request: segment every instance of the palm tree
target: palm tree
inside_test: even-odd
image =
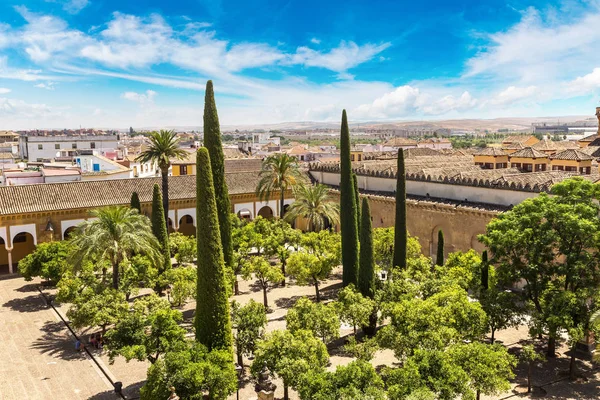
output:
[[[302,185],[296,187],[294,191],[295,201],[289,208],[284,219],[291,224],[298,216],[308,220],[308,227],[310,231],[321,231],[325,226],[327,221],[333,225],[338,224],[340,219],[339,205],[330,197],[328,187],[320,184],[314,185]]]
[[[286,190],[293,187],[297,184],[302,181],[302,177],[297,160],[296,158],[284,153],[280,153],[269,156],[263,160],[261,172],[259,174],[260,180],[257,186],[256,192],[260,199],[267,202],[274,191],[280,190],[280,216],[283,216],[284,196]]]
[[[159,132],[154,131],[149,134],[150,143],[147,149],[140,154],[135,161],[142,163],[155,162],[158,166],[161,172],[162,182],[162,192],[164,213],[166,222],[168,218],[169,199],[168,194],[168,171],[171,164],[171,159],[183,159],[190,155],[188,152],[178,147],[179,139],[173,130],[160,130]]]
[[[122,261],[126,260],[134,254],[142,254],[148,256],[156,266],[162,261],[160,250],[160,244],[152,232],[150,221],[146,216],[139,214],[136,210],[123,206],[109,206],[90,211],[92,219],[85,221],[78,226],[77,232],[71,239],[76,248],[73,258],[75,265],[79,265],[86,260],[107,261],[112,265],[113,275],[113,288],[118,290],[119,282],[119,267]]]

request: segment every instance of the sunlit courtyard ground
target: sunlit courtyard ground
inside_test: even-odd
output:
[[[0,399],[117,399],[108,380],[88,356],[74,350],[74,338],[66,328],[54,310],[48,307],[37,289],[39,281],[26,282],[21,278],[0,280],[0,385]],[[583,355],[577,360],[580,378],[577,382],[569,382],[566,374],[569,364],[569,356],[565,347],[560,347],[558,356],[535,367],[533,374],[533,384],[543,389],[548,399],[600,399],[600,368],[593,366]],[[124,394],[131,399],[139,397],[139,390],[146,377],[147,363],[134,361],[127,363],[122,359],[115,360],[114,364],[110,364],[107,355],[97,350],[92,351],[112,380],[123,382]],[[268,314],[268,330],[285,329],[285,313],[302,296],[314,297],[314,288],[292,285],[272,289],[267,296],[272,312]],[[499,332],[496,337],[516,355],[528,334],[526,326]],[[353,359],[344,355],[340,348],[344,341],[343,337],[352,333],[351,327],[342,327],[340,340],[330,346],[331,362],[330,369],[349,363]],[[240,281],[241,294],[234,299],[243,304],[252,299],[262,303],[262,292],[251,282]],[[331,279],[321,284],[323,299],[332,299],[341,285],[340,271],[336,270]],[[391,350],[378,351],[373,361],[374,366],[385,365],[394,365],[395,359]],[[256,398],[253,382],[249,381],[247,372],[240,393],[240,399]],[[523,365],[518,365],[513,387],[526,384],[526,370]],[[191,302],[182,307],[187,327],[191,326],[195,304]],[[509,391],[498,396],[488,397],[482,395],[482,399],[527,398]],[[278,386],[276,393],[277,398],[284,396],[281,382],[275,381]],[[69,305],[56,305],[60,313],[65,316]],[[93,331],[76,332],[86,338]],[[45,294],[53,294],[53,289],[44,289]],[[294,392],[290,391],[292,400],[298,398]],[[537,343],[541,350],[545,344]]]

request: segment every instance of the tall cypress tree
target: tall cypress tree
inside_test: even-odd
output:
[[[483,291],[487,291],[489,286],[489,272],[488,255],[487,250],[484,250],[482,254],[481,269],[481,287]]]
[[[232,342],[230,313],[227,293],[225,271],[215,191],[208,150],[204,148],[200,148],[197,153],[197,172],[196,183],[197,197],[196,201],[197,241],[198,254],[197,259],[197,295],[195,319],[195,328],[196,340],[206,346],[209,350],[216,349],[224,349],[232,351]]]
[[[357,208],[357,214],[356,212],[357,220],[357,230],[359,233],[359,238],[360,240],[361,224],[361,204],[360,200],[358,182],[356,173],[352,173],[353,182],[355,195],[355,201]]]
[[[444,262],[444,236],[442,231],[441,228],[438,232],[437,252],[436,257],[436,265],[441,266],[443,266]]]
[[[130,208],[135,209],[137,209],[140,214],[141,212],[141,205],[138,194],[137,192],[133,192],[131,198],[130,204]]]
[[[224,161],[224,155],[222,145],[220,127],[216,104],[214,97],[213,84],[210,79],[206,84],[204,118],[204,146],[208,149],[213,177],[221,239],[225,265],[230,265],[233,257],[233,252],[231,232],[231,205],[227,185],[225,180]]]
[[[375,290],[375,277],[373,249],[372,228],[371,216],[369,203],[366,197],[362,200],[361,215],[360,246],[360,263],[358,283],[358,288],[362,295],[373,299]]]
[[[171,268],[171,262],[168,238],[168,233],[166,225],[161,190],[158,184],[155,184],[153,188],[152,208],[151,223],[153,232],[161,246],[161,250],[164,256],[164,260],[161,266],[159,264],[158,271],[160,277],[167,269]],[[163,289],[158,282],[155,290],[160,293]]]
[[[402,269],[406,269],[407,245],[406,205],[406,182],[404,158],[404,153],[402,149],[398,149],[397,172],[396,201],[395,229],[394,246],[393,265]]]
[[[359,263],[359,253],[356,196],[352,176],[352,168],[350,154],[350,137],[346,111],[347,110],[343,110],[342,114],[340,148],[340,173],[341,177],[340,186],[340,214],[343,279],[344,286],[351,284],[357,284]]]

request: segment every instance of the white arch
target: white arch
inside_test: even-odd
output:
[[[272,200],[268,201],[258,201],[255,204],[257,216],[258,215],[258,211],[262,208],[266,206],[270,207],[272,209],[274,218],[279,216],[278,209],[278,200]]]
[[[176,218],[175,214],[175,210],[169,210],[168,213],[168,218],[170,218],[173,223],[173,227],[175,231],[176,230],[178,229],[178,224],[179,220]]]
[[[65,233],[69,228],[74,227],[85,221],[85,219],[74,219],[76,220],[71,220],[61,221],[61,239],[65,239]]]
[[[34,224],[27,224],[25,225],[21,225],[11,226],[9,227],[11,240],[11,246],[14,240],[14,239],[18,234],[23,233],[28,233],[32,235],[35,247],[37,244],[36,225]]]
[[[237,215],[240,211],[244,210],[248,210],[250,213],[250,219],[254,218],[253,212],[254,206],[254,204],[250,202],[251,203],[244,203],[234,204],[234,213]]]
[[[4,242],[6,248],[8,249],[8,240],[7,231],[6,227],[0,227],[0,238],[2,238]]]
[[[196,209],[194,208],[186,208],[188,209],[183,209],[177,210],[177,223],[179,227],[179,223],[183,217],[187,215],[191,217],[193,221],[193,225],[196,226]]]

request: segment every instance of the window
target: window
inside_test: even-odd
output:
[[[60,150],[60,146],[61,148],[60,144],[55,144],[55,148],[56,150]]]
[[[188,170],[187,165],[181,165],[180,168],[180,175],[186,175],[188,174]]]
[[[25,233],[20,233],[16,235],[13,240],[13,244],[18,243],[25,243],[27,240],[27,234]]]
[[[42,144],[38,144],[38,150],[43,150],[43,145]]]
[[[93,149],[97,148],[96,147],[96,146],[95,142],[91,142],[90,144],[90,148]]]
[[[99,172],[100,170],[100,164],[94,163],[93,166],[93,171],[95,172]]]
[[[355,156],[354,158],[354,154],[351,154],[351,160],[353,163]]]
[[[77,143],[72,143],[72,149],[77,149]]]

